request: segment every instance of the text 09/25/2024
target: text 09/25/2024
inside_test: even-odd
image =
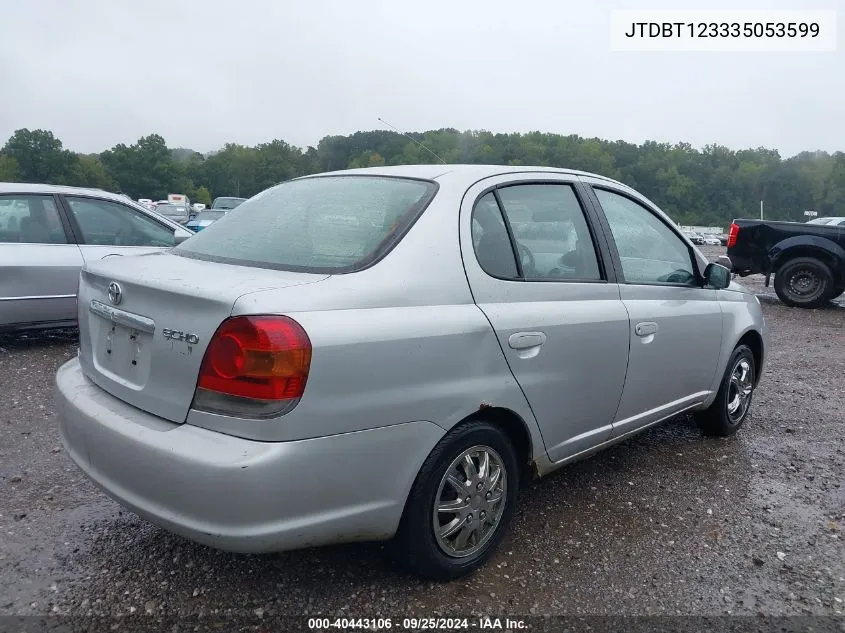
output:
[[[515,618],[484,617],[468,618],[445,618],[441,617],[433,618],[420,617],[390,618],[381,617],[371,618],[346,618],[319,617],[308,619],[307,625],[309,630],[317,631],[324,630],[369,630],[373,631],[384,630],[421,631],[474,630],[520,630],[529,628],[524,620]]]

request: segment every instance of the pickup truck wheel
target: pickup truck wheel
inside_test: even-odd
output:
[[[504,536],[515,506],[519,483],[519,470],[515,449],[504,432],[489,423],[478,420],[460,425],[448,433],[433,450],[421,468],[409,495],[399,528],[390,548],[397,559],[418,575],[431,580],[443,581],[455,579],[471,572],[483,565]]]
[[[788,261],[776,272],[774,284],[775,292],[782,302],[791,307],[815,308],[829,301],[834,295],[835,291],[833,274],[825,263],[815,258],[809,257],[798,257]]]
[[[745,345],[739,345],[733,352],[728,363],[720,388],[714,401],[706,410],[696,413],[694,417],[704,435],[726,437],[734,434],[741,426],[747,417],[756,384],[756,368],[754,356],[750,348]]]

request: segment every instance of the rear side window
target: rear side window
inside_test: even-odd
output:
[[[0,242],[12,243],[49,244],[67,244],[67,237],[52,196],[40,195],[21,195],[0,196]]]
[[[490,275],[498,278],[513,279],[519,275],[512,245],[500,209],[493,193],[491,192],[482,197],[476,204],[472,214],[472,234],[473,244],[478,262],[482,269]]]
[[[176,244],[173,230],[161,224],[139,211],[116,202],[99,199],[66,196],[68,207],[80,230],[85,244],[92,245],[160,247],[168,247]]]
[[[401,178],[360,176],[324,176],[291,181],[267,190],[245,202],[176,248],[173,252],[183,256],[218,262],[297,271],[343,273],[360,269],[377,261],[397,242],[434,196],[437,186],[434,182]]]
[[[602,280],[596,252],[583,210],[571,186],[564,184],[538,184],[509,185],[498,191],[512,229],[522,262],[523,274],[526,280],[596,281]]]

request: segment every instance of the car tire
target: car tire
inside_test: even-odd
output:
[[[777,270],[775,275],[774,288],[777,295],[782,302],[790,307],[813,308],[818,307],[828,302],[834,295],[835,290],[834,279],[829,267],[819,259],[811,257],[798,257],[789,260]]]
[[[436,581],[449,581],[468,574],[482,566],[492,554],[505,534],[516,504],[520,484],[518,462],[512,442],[500,428],[480,419],[457,426],[440,441],[422,465],[408,498],[398,531],[390,546],[394,558],[420,577]],[[468,455],[473,462],[476,476],[463,465]],[[487,455],[487,472],[483,474],[481,463],[483,453]],[[435,513],[435,505],[448,509]],[[440,534],[448,534],[445,538],[439,535],[435,525],[439,526]],[[492,501],[498,496],[502,499],[498,502]],[[457,483],[463,484],[459,492]]]
[[[749,412],[757,379],[757,369],[754,356],[750,348],[744,344],[736,347],[731,355],[716,397],[712,404],[705,410],[695,414],[696,421],[703,434],[709,436],[725,437],[733,435],[742,426]]]

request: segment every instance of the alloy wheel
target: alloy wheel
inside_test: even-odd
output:
[[[442,551],[449,556],[459,558],[469,556],[480,550],[495,533],[503,515],[508,490],[507,472],[501,456],[489,446],[477,445],[464,451],[454,459],[443,475],[435,497],[433,517],[433,527],[437,543]]]

